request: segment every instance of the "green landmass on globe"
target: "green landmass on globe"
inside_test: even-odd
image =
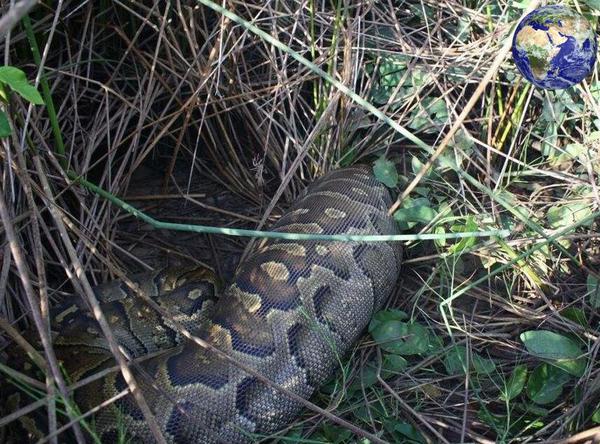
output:
[[[517,67],[524,77],[538,87],[549,89],[564,89],[580,82],[591,73],[596,60],[597,46],[596,33],[586,18],[571,9],[558,5],[540,7],[527,15],[518,25],[514,33],[512,48],[513,58]]]

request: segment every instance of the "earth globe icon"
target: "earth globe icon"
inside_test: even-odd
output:
[[[587,19],[569,8],[559,5],[553,5],[538,8],[523,18],[516,27],[512,44],[512,53],[514,61],[518,69],[527,80],[538,87],[546,89],[564,89],[572,86],[580,82],[592,72],[597,56],[597,39],[595,31]]]

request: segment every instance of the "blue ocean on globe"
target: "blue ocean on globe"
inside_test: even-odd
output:
[[[540,7],[527,15],[518,25],[515,31],[512,44],[512,53],[515,64],[524,77],[536,86],[547,89],[564,89],[580,82],[592,72],[597,56],[597,40],[596,33],[586,18],[568,8],[558,5]]]

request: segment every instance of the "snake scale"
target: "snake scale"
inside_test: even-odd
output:
[[[216,297],[202,272],[179,270],[176,274],[161,272],[134,278],[141,290],[166,307],[177,309],[179,321],[200,338],[209,342],[239,362],[255,370],[277,384],[307,399],[333,374],[342,357],[356,341],[374,313],[386,301],[398,277],[402,251],[398,243],[323,242],[270,239],[258,243],[238,267],[233,282],[220,297]],[[170,351],[144,361],[132,367],[138,383],[168,443],[245,443],[269,435],[290,423],[300,411],[301,404],[207,349],[181,339],[169,323],[138,299],[118,280],[95,288],[104,312],[123,348],[133,357],[179,345]],[[356,166],[333,171],[312,183],[284,215],[271,227],[271,231],[332,234],[397,234],[396,222],[386,212],[392,200],[387,189],[373,177],[368,167]],[[61,330],[56,339],[57,352],[66,365],[72,379],[79,380],[114,363],[94,321],[74,301],[61,305],[55,320]],[[103,442],[115,442],[118,430],[123,425],[134,442],[152,442],[153,438],[135,401],[128,394],[96,414],[95,424]],[[126,389],[126,385],[118,371],[77,391],[75,399],[82,410],[90,408]]]

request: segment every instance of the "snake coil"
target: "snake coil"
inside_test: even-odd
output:
[[[138,279],[141,289],[180,313],[179,319],[199,337],[283,387],[307,399],[330,377],[343,356],[356,341],[374,313],[386,301],[398,277],[402,251],[397,243],[294,241],[277,239],[258,242],[249,256],[238,268],[233,282],[220,298],[208,297],[199,277],[187,275],[174,282],[161,272],[152,279]],[[134,371],[139,385],[168,443],[243,443],[279,430],[291,422],[301,409],[301,404],[212,352],[185,340],[182,345],[167,353],[143,362]],[[332,234],[397,234],[396,222],[386,213],[391,201],[388,191],[372,175],[367,167],[358,166],[334,171],[314,182],[270,230],[275,231]],[[130,297],[124,285],[116,281],[97,288],[96,293],[104,303],[103,310],[122,346],[134,357],[178,343],[177,333],[144,304]],[[105,366],[111,364],[106,350],[89,315],[83,315],[71,305],[56,319],[63,327],[58,345],[66,351],[72,379],[80,379],[99,370],[99,361]],[[136,442],[152,442],[152,436],[136,403],[127,395],[97,413],[95,424],[103,442],[112,442],[123,425]],[[76,391],[76,400],[80,406],[89,408],[117,394],[127,387],[117,371]]]

